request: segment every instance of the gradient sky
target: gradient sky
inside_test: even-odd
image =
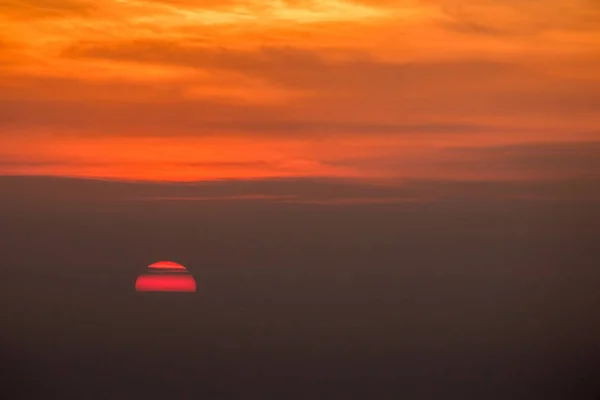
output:
[[[600,399],[600,290],[600,0],[0,0],[0,322],[0,398],[113,399],[464,399]],[[183,264],[199,285],[195,296],[135,296],[135,280],[159,259]]]
[[[504,181],[557,180],[599,177],[600,97],[600,3],[595,0],[471,0],[149,0],[0,0],[0,175],[49,175],[171,181],[298,177]]]

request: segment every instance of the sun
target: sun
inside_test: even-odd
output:
[[[168,270],[180,270],[187,271],[187,269],[182,265],[178,263],[171,261],[158,261],[148,266],[148,269],[153,270],[151,269]]]
[[[159,261],[148,266],[147,272],[138,276],[135,285],[136,292],[196,292],[196,283],[194,278],[188,271],[186,267],[178,263],[170,261]]]

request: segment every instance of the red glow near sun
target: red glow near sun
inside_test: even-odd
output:
[[[137,278],[135,287],[137,292],[160,291],[185,292],[196,292],[196,284],[194,278],[189,275],[142,275]]]

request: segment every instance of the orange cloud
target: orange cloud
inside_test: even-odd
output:
[[[157,180],[182,180],[308,176],[337,176],[374,179],[400,176],[505,179],[529,176],[561,176],[561,168],[551,163],[534,170],[519,162],[509,171],[490,161],[490,168],[470,169],[459,165],[471,165],[473,156],[448,150],[459,147],[485,148],[533,143],[592,142],[598,138],[600,95],[600,57],[595,49],[600,42],[600,8],[594,0],[550,0],[546,2],[475,0],[330,0],[317,2],[305,0],[125,0],[102,2],[82,0],[0,1],[0,155],[5,161],[0,168],[1,174],[47,174]]]

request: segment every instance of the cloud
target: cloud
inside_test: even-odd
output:
[[[441,10],[449,19],[448,27],[471,34],[499,34],[534,35],[552,31],[600,31],[600,8],[596,0],[550,0],[542,2],[536,1],[508,0],[504,1],[486,0],[477,0],[466,2],[458,0],[425,0],[425,1],[439,6]]]
[[[375,176],[388,174],[394,170],[399,177],[411,170],[411,178],[419,177],[432,179],[437,178],[476,181],[486,179],[493,181],[518,181],[539,180],[600,179],[600,142],[594,141],[588,142],[557,142],[547,143],[541,142],[494,146],[447,147],[410,156],[385,156],[357,158],[338,161],[339,165],[351,165],[355,168]]]
[[[140,176],[138,153],[157,155],[151,160],[161,178],[199,179],[295,176],[308,171],[310,176],[399,177],[418,179],[533,179],[585,175],[579,162],[586,158],[589,171],[597,167],[591,157],[580,151],[577,159],[547,148],[490,149],[495,146],[520,146],[524,142],[572,142],[592,139],[599,121],[600,78],[596,48],[599,4],[590,0],[508,1],[408,0],[255,1],[229,0],[130,0],[103,2],[64,0],[0,2],[0,21],[5,39],[0,45],[0,142],[3,157],[27,156],[21,166],[32,172],[70,173],[77,167],[68,158],[77,152],[89,158],[82,175]],[[184,160],[163,159],[164,147],[186,155]],[[268,165],[242,164],[264,160]],[[160,146],[146,141],[164,139]]]
[[[534,174],[538,176],[549,175],[555,178],[561,176],[566,178],[579,177],[589,177],[600,178],[600,142],[562,142],[560,143],[533,143],[480,148],[476,149],[470,148],[456,148],[448,150],[449,154],[456,155],[458,159],[465,158],[463,162],[482,171],[497,170],[505,170],[520,171],[524,174]],[[460,161],[455,160],[447,162],[456,164]]]
[[[177,7],[188,8],[220,9],[224,8],[228,8],[233,6],[246,5],[251,5],[258,2],[250,0],[140,0],[140,2],[155,3],[165,4]]]
[[[521,74],[524,78],[533,73],[515,64],[482,60],[465,60],[434,62],[414,62],[404,63],[380,61],[366,53],[348,52],[343,60],[337,61],[327,60],[328,51],[336,52],[336,49],[313,50],[290,47],[264,47],[252,49],[219,48],[185,44],[176,41],[160,40],[146,40],[126,42],[88,42],[78,43],[65,50],[64,56],[75,58],[92,58],[143,63],[184,66],[207,70],[228,70],[262,78],[281,85],[300,87],[322,87],[329,90],[368,89],[401,88],[410,89],[422,84],[424,80],[430,80],[432,85],[449,84],[456,82],[456,86],[466,83],[467,79],[476,80],[491,79],[504,75],[513,75]]]
[[[85,15],[96,8],[97,2],[88,0],[19,0],[15,1],[9,0],[0,0],[0,13],[4,16],[11,16],[15,18],[24,19],[53,18],[63,18],[70,15]]]
[[[529,143],[505,146],[451,147],[436,149],[404,149],[391,147],[384,142],[378,147],[358,145],[353,157],[348,157],[349,149],[340,148],[338,152],[327,149],[319,154],[306,147],[293,147],[283,142],[278,146],[264,142],[265,148],[259,152],[260,142],[255,147],[224,141],[220,147],[205,141],[205,151],[193,150],[203,141],[183,141],[180,147],[167,146],[158,142],[146,147],[141,143],[131,142],[129,147],[92,143],[87,144],[91,151],[81,143],[67,144],[65,148],[71,152],[58,151],[46,145],[46,155],[42,158],[26,154],[16,157],[7,153],[0,164],[0,174],[74,176],[129,180],[210,181],[226,178],[241,182],[258,191],[243,194],[288,195],[279,191],[290,178],[310,177],[314,180],[293,181],[312,200],[322,200],[323,182],[327,182],[327,189],[336,197],[371,198],[373,193],[383,193],[386,198],[421,199],[440,195],[426,186],[411,187],[419,191],[406,192],[398,191],[411,182],[437,181],[454,182],[454,186],[473,190],[483,187],[482,182],[505,182],[523,190],[529,182],[584,182],[600,180],[600,142]],[[218,154],[229,143],[229,157],[212,157],[212,162],[206,159],[207,154]],[[226,191],[218,193],[221,197],[240,194],[227,192],[227,188],[206,183],[213,189],[220,187]],[[355,192],[356,187],[371,186],[371,194]],[[203,193],[191,193],[187,196],[178,195],[169,197],[203,197]],[[137,156],[126,156],[127,148],[135,149]],[[156,148],[162,148],[162,154],[155,154]],[[479,196],[483,193],[475,191],[470,194]],[[255,181],[243,181],[252,177]]]
[[[355,106],[362,100],[388,110],[402,106],[413,112],[424,107],[438,113],[438,109],[444,109],[448,112],[465,111],[474,107],[479,113],[485,107],[499,111],[535,110],[540,108],[557,110],[598,105],[600,89],[599,83],[581,82],[550,75],[541,69],[509,61],[469,60],[415,62],[403,63],[377,60],[367,54],[350,54],[342,61],[327,60],[326,52],[286,47],[265,47],[251,50],[227,49],[182,44],[170,41],[136,41],[132,42],[100,43],[79,43],[64,51],[66,57],[108,59],[118,61],[134,61],[142,63],[184,66],[206,70],[229,71],[263,80],[274,85],[294,89],[304,89],[317,96],[329,97],[343,103],[345,99]]]
[[[442,28],[455,32],[467,35],[484,35],[505,37],[509,38],[517,33],[507,28],[486,25],[475,21],[467,20],[459,20],[452,18],[453,19],[441,21],[439,24]]]
[[[600,82],[552,75],[541,70],[509,62],[470,60],[404,63],[378,60],[364,53],[355,53],[342,60],[331,60],[321,51],[284,47],[265,47],[253,50],[227,49],[185,44],[169,40],[79,43],[66,50],[65,56],[75,60],[97,59],[107,62],[153,67],[193,68],[200,74],[147,82],[63,78],[47,79],[25,77],[0,80],[1,124],[5,129],[51,128],[137,135],[143,132],[152,135],[203,134],[207,132],[230,132],[265,135],[275,134],[305,136],[315,134],[366,134],[419,135],[452,133],[483,135],[492,133],[553,128],[577,117],[569,123],[576,125],[591,117],[600,105]]]
[[[498,132],[499,128],[492,126],[449,122],[379,123],[375,121],[349,122],[307,117],[304,121],[298,113],[291,113],[280,105],[240,105],[206,101],[186,101],[157,103],[65,102],[39,101],[0,101],[0,136],[16,130],[35,130],[39,131],[60,129],[72,132],[79,131],[86,134],[141,136],[204,136],[219,133],[264,137],[283,135],[288,138],[299,137],[314,137],[318,135],[389,135],[406,136],[443,134],[482,134]]]
[[[139,199],[137,200],[148,201],[171,202],[178,202],[182,201],[187,202],[191,201],[196,202],[205,202],[212,201],[214,202],[229,201],[292,201],[296,197],[292,195],[276,195],[272,196],[270,195],[253,194],[249,195],[216,196],[206,196],[184,197],[150,197]]]
[[[357,206],[407,204],[437,204],[461,202],[476,203],[517,201],[536,202],[581,202],[592,203],[600,201],[599,179],[565,180],[548,181],[535,179],[518,182],[508,182],[436,180],[410,180],[384,185],[341,179],[308,178],[278,179],[228,180],[201,183],[175,184],[121,182],[67,178],[0,176],[0,188],[8,195],[1,198],[3,203],[35,197],[39,200],[41,192],[45,203],[50,204],[55,201],[64,204],[76,201],[99,202],[116,201],[120,202],[173,201],[191,203],[234,201],[272,202],[283,204],[299,204],[319,206]]]
[[[549,30],[600,30],[600,5],[597,0],[546,0],[542,1],[520,0],[471,0],[467,1],[459,0],[352,0],[356,3],[391,9],[398,9],[418,5],[422,7],[435,7],[445,18],[438,20],[442,25],[451,29],[473,34],[534,34]]]

